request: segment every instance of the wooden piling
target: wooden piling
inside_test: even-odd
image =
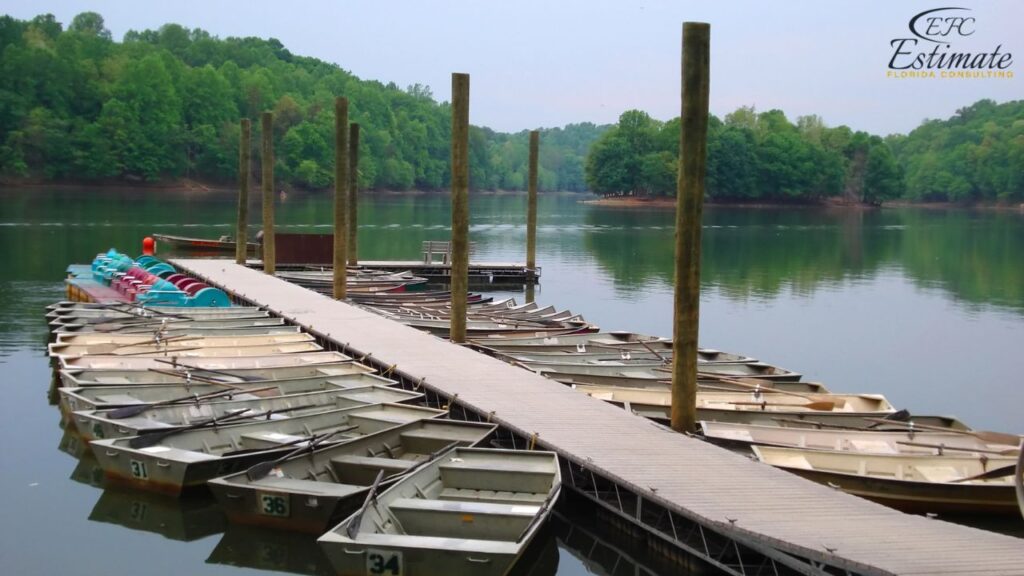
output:
[[[237,264],[244,265],[247,259],[248,215],[251,139],[251,122],[247,117],[240,120],[240,127],[238,181],[239,191],[235,240],[236,240],[235,260]]]
[[[273,112],[263,112],[261,117],[262,145],[262,183],[263,238],[262,239],[264,272],[271,275],[275,273],[276,267],[274,208],[274,161],[273,138]]]
[[[359,123],[352,123],[350,127],[349,140],[349,157],[348,224],[348,266],[354,266],[358,264],[358,240],[357,236],[358,228],[358,170],[360,127]]]
[[[335,299],[343,299],[347,297],[347,271],[346,262],[347,258],[348,220],[349,154],[348,98],[337,97],[335,101],[335,179],[333,251],[333,295]]]
[[[527,248],[526,267],[532,270],[536,268],[536,238],[537,216],[537,189],[538,167],[539,135],[539,131],[530,131],[529,140],[528,186],[527,223]]]
[[[466,342],[466,309],[468,286],[468,221],[469,217],[468,196],[469,173],[468,168],[469,108],[469,90],[470,78],[468,74],[452,73],[452,113],[451,184],[452,188],[451,205],[452,228],[451,233],[451,301],[450,338],[452,342],[461,343]]]
[[[706,145],[709,103],[709,49],[710,27],[707,23],[685,22],[683,26],[682,53],[682,86],[680,152],[677,186],[677,205],[675,239],[675,278],[671,426],[675,431],[696,433],[697,345],[699,326],[699,303],[701,248],[701,224],[706,164]]]

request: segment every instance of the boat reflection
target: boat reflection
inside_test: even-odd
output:
[[[227,524],[226,518],[214,499],[211,495],[192,496],[184,498],[172,498],[157,494],[120,488],[105,488],[89,516],[90,521],[116,524],[130,529],[158,534],[172,540],[188,542],[223,532]]]
[[[103,488],[104,484],[104,473],[98,462],[89,451],[81,457],[70,475],[70,479],[79,483],[99,488]]]
[[[334,573],[330,564],[317,543],[317,535],[239,525],[229,524],[222,538],[207,559],[207,563],[314,576],[332,576]],[[554,535],[548,528],[540,531],[508,576],[555,576],[558,566],[558,550]]]
[[[239,525],[229,523],[223,536],[206,561],[209,564],[222,564],[232,566],[318,576],[321,575],[330,576],[334,574],[330,565],[317,543],[317,535]]]
[[[87,442],[79,436],[73,426],[63,428],[62,435],[58,445],[59,450],[77,459],[81,459],[85,457],[94,458],[91,450]]]

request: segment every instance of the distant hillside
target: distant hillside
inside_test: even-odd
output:
[[[909,200],[989,201],[1009,201],[1024,200],[1024,101],[1015,101],[998,104],[990,100],[982,100],[960,110],[948,120],[928,120],[907,135],[890,136],[887,140],[904,169],[906,185],[904,195]]]
[[[1016,202],[1024,199],[1024,100],[997,104],[988,99],[959,110],[950,120],[929,120],[907,135],[896,135],[883,138],[843,126],[827,127],[818,116],[800,116],[792,123],[780,110],[760,112],[744,106],[721,119],[712,116],[708,127],[707,196],[725,201],[758,202],[818,201],[830,198],[877,203],[887,200],[974,202]],[[624,111],[617,124],[602,134],[589,151],[585,170],[590,189],[607,195],[675,196],[678,153],[679,118],[659,122],[640,110]]]
[[[238,120],[243,117],[253,118],[254,172],[259,173],[259,113],[270,109],[275,113],[276,175],[280,184],[312,189],[330,187],[333,173],[333,98],[344,95],[350,99],[350,120],[362,124],[360,179],[361,187],[396,190],[445,188],[449,185],[450,115],[448,104],[435,102],[428,87],[415,85],[403,90],[395,85],[360,79],[336,65],[292,54],[276,39],[240,38],[219,39],[202,30],[168,24],[158,29],[127,33],[122,42],[114,42],[100,15],[89,12],[77,15],[66,29],[49,14],[26,21],[0,16],[0,177],[10,181],[83,182],[175,182],[185,178],[228,185],[237,178]],[[471,130],[470,182],[473,189],[523,189],[526,180],[527,132],[505,134],[474,126]],[[586,123],[541,131],[540,190],[584,190],[583,159],[589,146],[605,128]]]

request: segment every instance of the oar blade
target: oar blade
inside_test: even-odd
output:
[[[986,480],[1006,477],[1015,474],[1016,470],[1016,464],[1011,464],[1002,467],[993,469],[982,473],[954,480],[952,480],[952,483],[960,483],[978,480]]]
[[[106,413],[107,418],[116,420],[129,418],[141,414],[153,406],[150,404],[139,404],[115,409]]]

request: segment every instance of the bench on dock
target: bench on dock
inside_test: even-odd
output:
[[[434,256],[441,256],[443,265],[451,265],[451,243],[448,241],[422,241],[423,264],[434,264]],[[469,253],[472,254],[476,251],[476,244],[472,242],[469,245]]]

